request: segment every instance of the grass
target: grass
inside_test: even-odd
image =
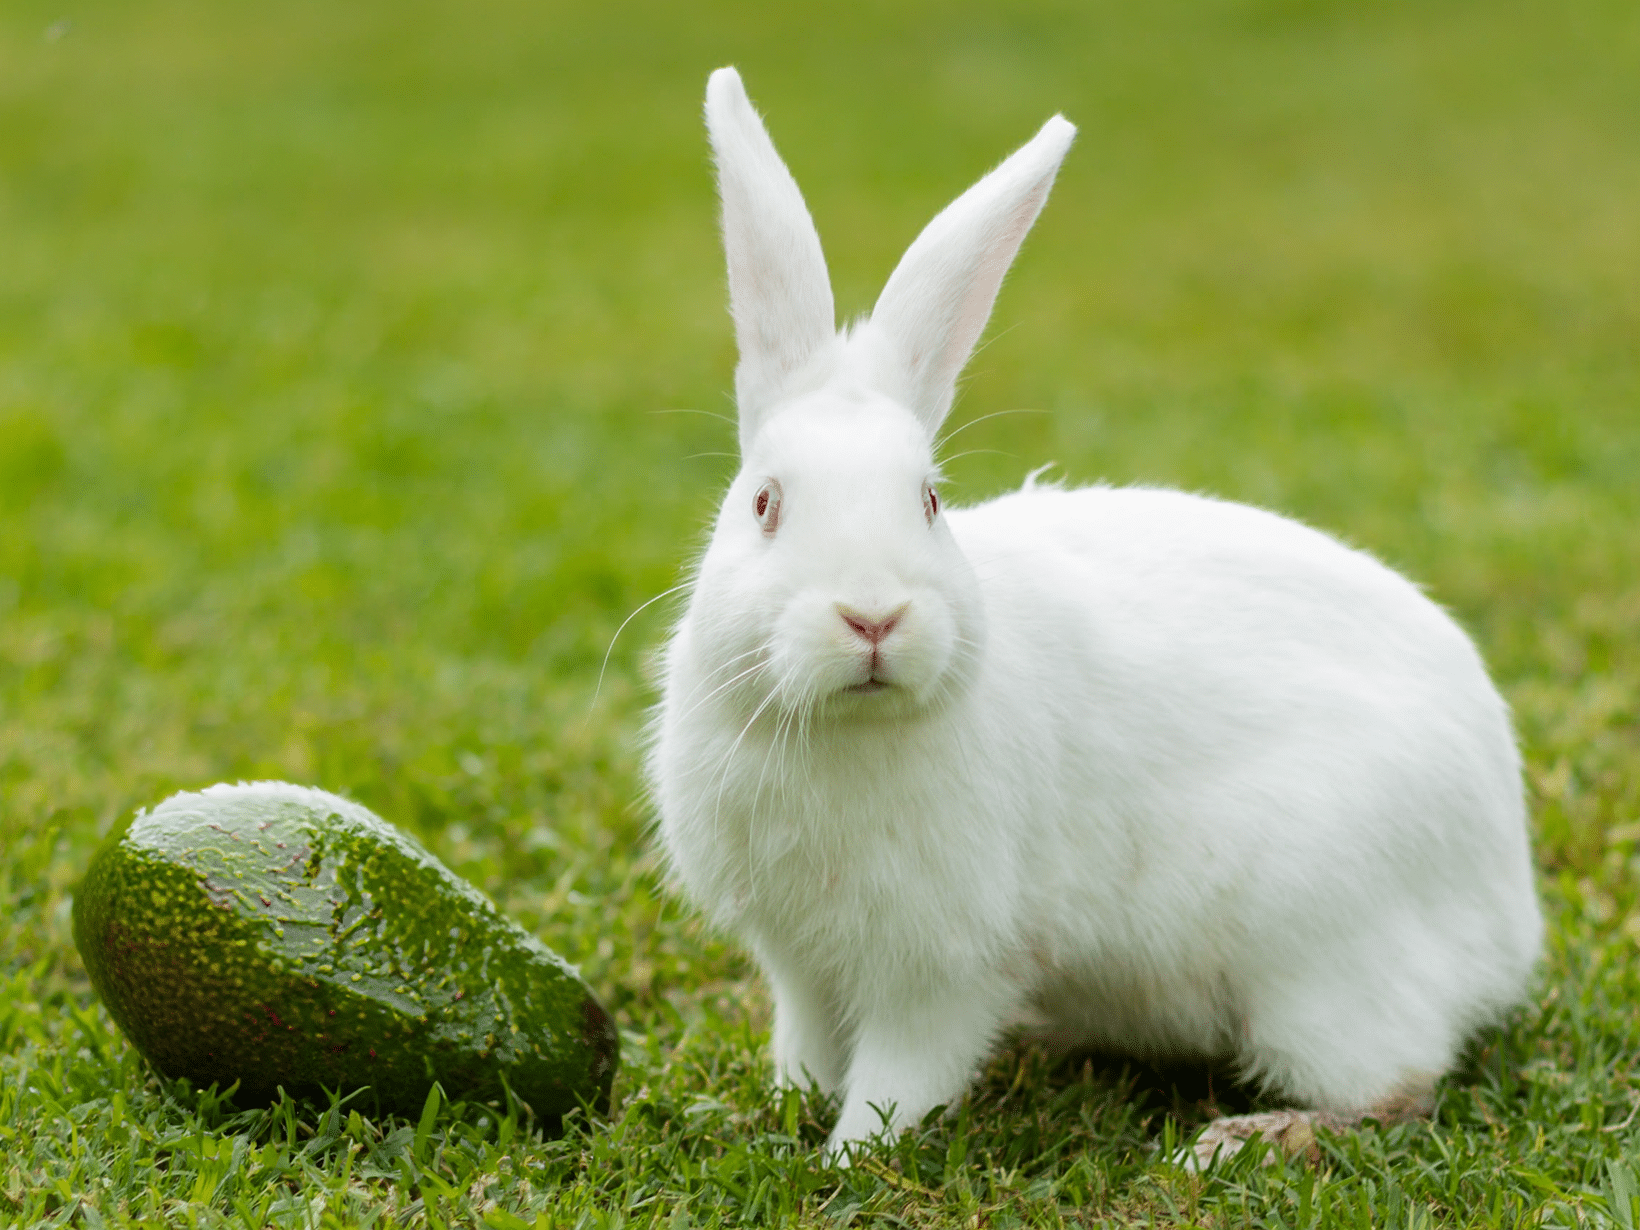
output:
[[[551,6],[513,1],[246,5],[17,0],[0,13],[0,1224],[649,1226],[653,1225],[1618,1225],[1640,1219],[1640,649],[1640,227],[1640,15],[1616,0],[1557,7],[1512,0],[1163,0],[1159,3]],[[1073,478],[1175,483],[1280,508],[1362,544],[1422,581],[1473,630],[1517,711],[1552,941],[1535,996],[1444,1082],[1433,1121],[1325,1140],[1320,1167],[1241,1161],[1202,1179],[1165,1164],[1170,1146],[1213,1113],[1250,1104],[1216,1075],[1006,1050],[953,1121],[934,1120],[845,1173],[821,1165],[825,1099],[769,1092],[766,999],[746,959],[667,897],[649,841],[637,764],[648,650],[665,634],[665,604],[640,614],[601,659],[626,614],[677,581],[733,462],[725,413],[732,361],[698,100],[708,69],[738,62],[816,212],[845,311],[861,311],[923,220],[1057,109],[1083,131],[971,373],[958,419],[1025,407],[964,432],[953,495],[979,499],[1052,458]],[[367,1121],[348,1105],[244,1111],[148,1072],[93,998],[68,933],[70,894],[98,838],[121,816],[178,788],[264,776],[345,791],[421,837],[584,969],[623,1027],[624,1065],[611,1114],[547,1141],[487,1106],[434,1104],[418,1121]]]

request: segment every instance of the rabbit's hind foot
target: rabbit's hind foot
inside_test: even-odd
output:
[[[1358,1129],[1368,1119],[1385,1126],[1427,1116],[1434,1105],[1430,1090],[1415,1093],[1394,1095],[1358,1112],[1344,1114],[1309,1110],[1284,1110],[1218,1118],[1209,1123],[1191,1144],[1180,1150],[1174,1161],[1192,1171],[1205,1172],[1215,1160],[1229,1159],[1257,1134],[1273,1147],[1264,1157],[1265,1164],[1272,1164],[1278,1154],[1314,1165],[1322,1155],[1316,1133],[1317,1127],[1338,1132]]]

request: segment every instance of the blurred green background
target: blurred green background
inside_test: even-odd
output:
[[[827,247],[842,313],[861,313],[924,221],[1058,110],[1080,124],[1081,136],[1007,286],[952,423],[1015,408],[958,436],[951,498],[978,500],[1052,459],[1072,481],[1166,482],[1268,505],[1330,530],[1407,570],[1475,632],[1520,718],[1558,946],[1632,941],[1640,812],[1640,546],[1640,8],[1627,0],[1556,6],[1512,0],[1162,0],[1158,3],[563,4],[12,0],[0,9],[0,944],[12,1005],[45,1005],[45,1033],[7,1025],[8,1060],[74,1039],[69,1010],[91,1002],[67,929],[68,894],[99,834],[132,808],[213,780],[278,776],[346,792],[413,830],[577,961],[638,1033],[723,986],[747,996],[748,1048],[766,1021],[745,963],[662,900],[638,772],[648,653],[665,634],[664,602],[635,618],[598,668],[625,616],[681,578],[732,467],[732,347],[699,101],[710,68],[736,63],[805,192]]]

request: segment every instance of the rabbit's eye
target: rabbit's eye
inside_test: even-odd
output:
[[[925,484],[923,491],[923,502],[926,519],[931,526],[940,512],[940,501],[939,496],[932,484]]]
[[[779,482],[772,479],[763,484],[757,491],[754,497],[753,506],[754,515],[760,523],[764,535],[772,536],[777,530],[780,516],[781,490]]]

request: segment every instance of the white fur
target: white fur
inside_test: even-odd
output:
[[[1314,1107],[1344,1112],[1429,1086],[1471,1031],[1520,998],[1541,944],[1518,762],[1508,714],[1469,638],[1406,579],[1321,533],[1264,511],[1167,490],[1027,486],[990,503],[925,519],[922,486],[938,477],[931,440],[1008,265],[1045,198],[1075,129],[1059,118],[936,219],[895,271],[870,322],[837,336],[813,224],[731,68],[708,86],[707,116],[718,160],[740,362],[743,455],[669,649],[649,768],[666,852],[689,897],[752,948],[775,994],[774,1054],[781,1077],[843,1094],[833,1147],[876,1132],[881,1108],[899,1128],[960,1095],[1002,1028],[1029,1020],[1063,1040],[1140,1054],[1227,1057],[1267,1087]],[[782,487],[780,525],[767,535],[752,511],[755,493],[771,477]],[[900,619],[874,649],[842,616]]]

